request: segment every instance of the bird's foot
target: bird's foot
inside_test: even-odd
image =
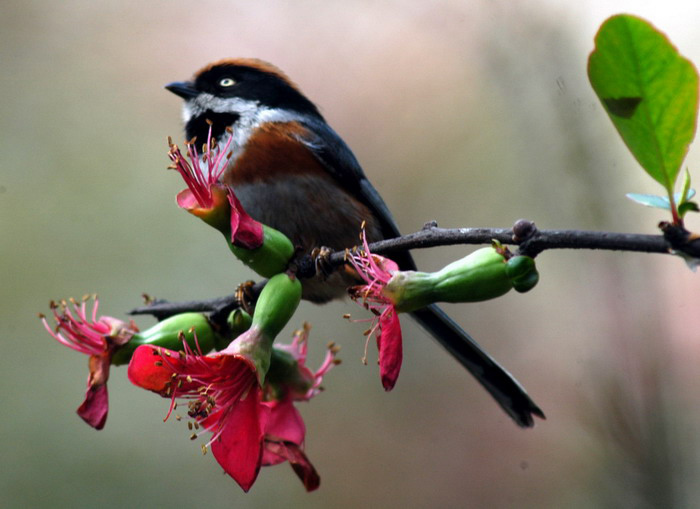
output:
[[[235,298],[240,308],[252,316],[255,305],[253,291],[255,283],[254,281],[249,280],[238,285],[235,291]]]
[[[313,258],[316,271],[317,274],[321,274],[325,279],[332,274],[334,270],[334,268],[330,261],[330,257],[333,252],[333,250],[327,247],[323,246],[319,248],[314,248],[311,253],[311,257]]]

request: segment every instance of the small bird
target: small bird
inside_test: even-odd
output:
[[[282,71],[270,64],[257,59],[240,58],[217,61],[197,71],[191,81],[170,83],[164,88],[184,99],[183,115],[187,139],[206,140],[209,128],[219,144],[225,143],[230,135],[232,155],[221,181],[233,187],[244,208],[253,218],[282,232],[307,253],[321,246],[340,250],[356,245],[360,224],[364,222],[367,239],[371,242],[401,235],[382,197],[368,180],[353,153],[336,132],[328,125],[318,109]],[[432,305],[410,314],[452,355],[476,378],[518,425],[529,428],[534,425],[533,415],[544,418],[543,413],[514,378],[493,359],[439,307]],[[319,277],[303,281],[303,298],[316,303],[323,303],[346,296],[346,289],[352,282],[337,271],[328,278]],[[408,251],[391,255],[402,270],[416,270],[415,264]]]

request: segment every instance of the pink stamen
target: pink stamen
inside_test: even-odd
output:
[[[233,136],[229,135],[226,143],[223,148],[217,146],[212,149],[212,128],[210,125],[204,153],[200,159],[195,143],[187,142],[187,155],[192,163],[185,159],[177,145],[172,145],[168,154],[169,158],[174,162],[174,167],[180,174],[197,201],[200,207],[207,208],[213,205],[211,187],[219,182],[220,178],[227,166],[223,160],[229,150],[233,140]],[[201,167],[206,162],[206,168]]]

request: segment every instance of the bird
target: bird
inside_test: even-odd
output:
[[[231,137],[231,154],[221,179],[224,184],[232,187],[244,208],[252,218],[286,234],[295,245],[308,252],[320,246],[340,250],[356,245],[360,223],[364,223],[366,237],[369,242],[401,236],[400,232],[386,204],[369,180],[350,148],[328,124],[317,107],[283,71],[271,64],[255,58],[230,58],[214,62],[196,71],[190,80],[168,83],[165,88],[185,101],[182,110],[186,138],[206,140],[210,129],[213,137],[221,145]],[[480,347],[478,343],[439,307],[435,304],[411,313],[413,318],[474,376],[509,416],[521,427],[533,427],[535,416],[545,419],[544,413],[532,400],[517,380]],[[320,304],[347,296],[348,276],[338,272],[329,276],[303,280],[303,299]],[[401,270],[417,270],[409,251],[391,254]]]

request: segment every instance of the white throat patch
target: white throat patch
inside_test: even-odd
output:
[[[194,99],[185,101],[183,108],[183,119],[186,124],[190,119],[204,114],[208,111],[219,113],[234,113],[240,115],[239,119],[231,126],[233,134],[226,133],[217,140],[221,147],[226,144],[229,137],[233,137],[231,146],[232,154],[229,165],[234,164],[254,130],[263,123],[278,122],[282,123],[303,120],[304,116],[297,113],[282,109],[261,107],[259,101],[247,100],[239,98],[220,98],[207,93],[201,93]]]

